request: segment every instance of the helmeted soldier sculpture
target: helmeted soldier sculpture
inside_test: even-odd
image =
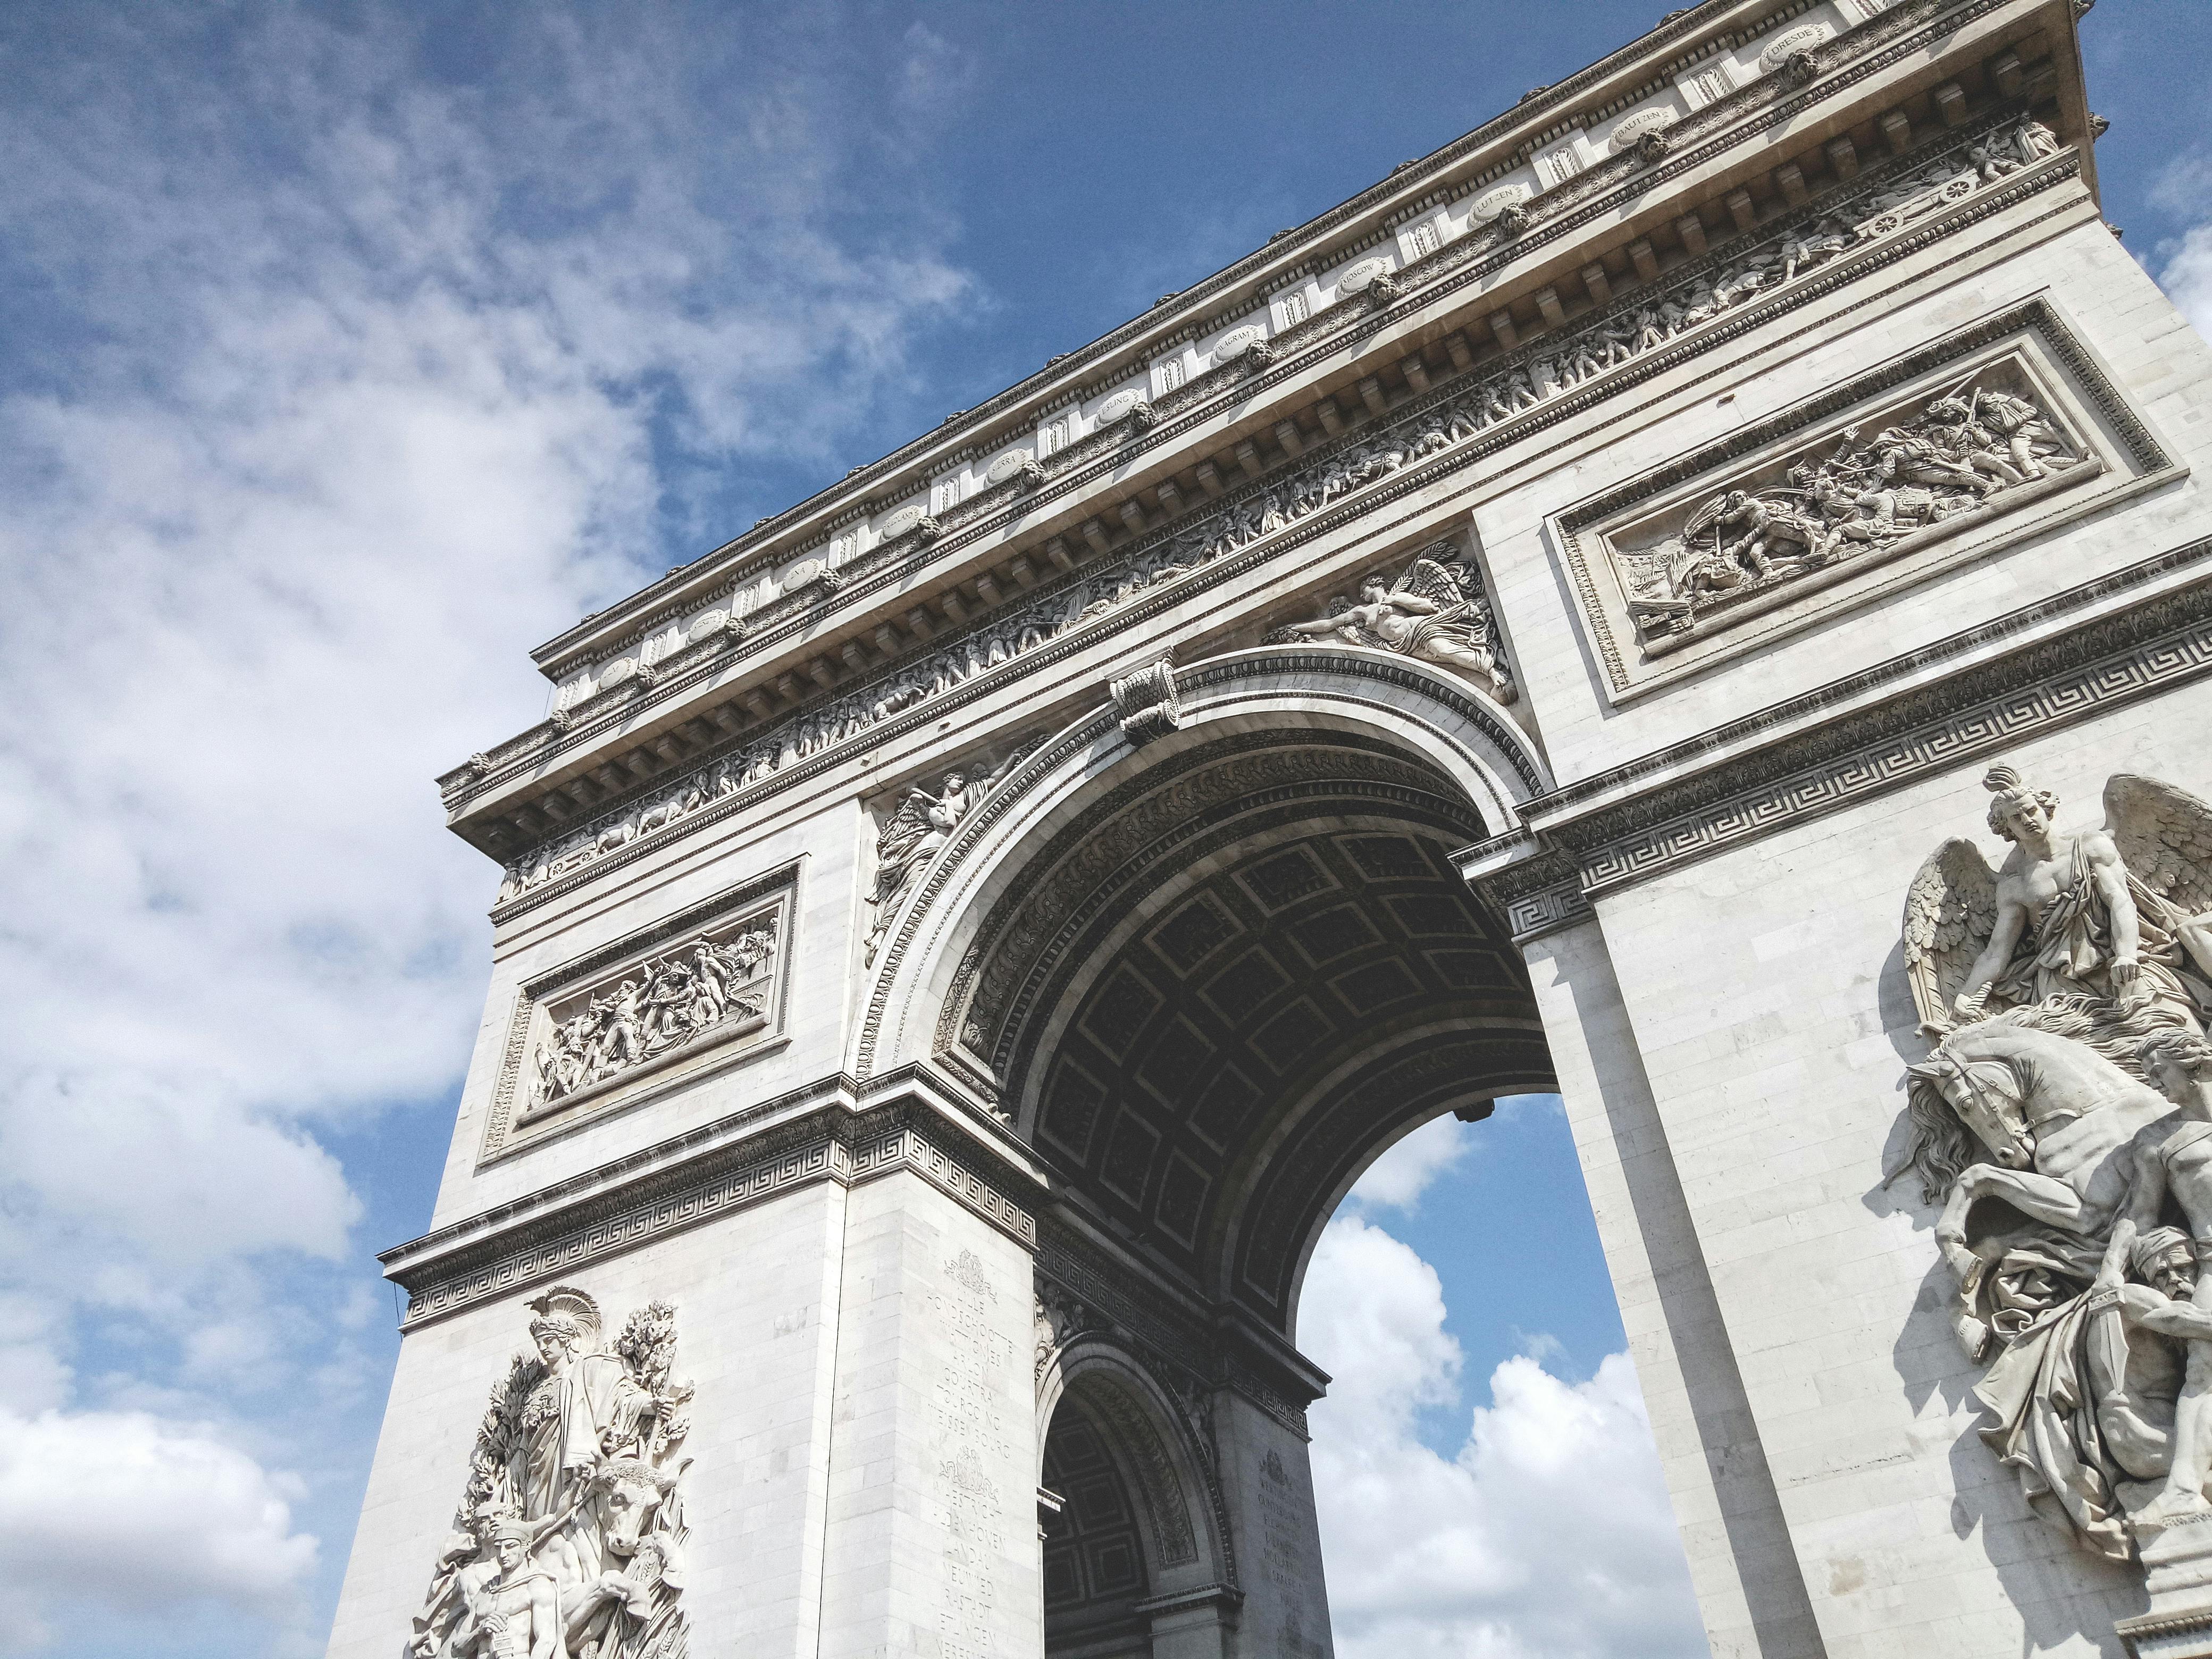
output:
[[[1971,1358],[1990,1362],[1974,1393],[1990,1414],[1981,1437],[2014,1473],[2031,1506],[2094,1554],[2124,1562],[2179,1517],[2212,1512],[2204,1490],[2212,1449],[2212,1048],[2203,1035],[2212,994],[2212,805],[2167,783],[2123,773],[2107,781],[2101,829],[2059,830],[2057,798],[2002,764],[1988,771],[1990,830],[2013,845],[1996,871],[1972,841],[1948,840],[1921,866],[1905,905],[1906,975],[1934,1052],[1908,1072],[1908,1167],[1940,1212],[1936,1242],[1959,1280],[1952,1324]]]
[[[678,1484],[690,1460],[670,1464],[688,1429],[691,1384],[674,1371],[674,1309],[657,1301],[634,1312],[612,1345],[603,1345],[598,1304],[583,1291],[559,1285],[532,1300],[529,1330],[536,1357],[518,1354],[493,1395],[477,1433],[462,1502],[404,1655],[416,1659],[684,1659],[689,1630],[680,1601],[685,1528]]]

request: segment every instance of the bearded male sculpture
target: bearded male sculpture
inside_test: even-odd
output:
[[[477,1432],[464,1497],[404,1653],[412,1659],[684,1659],[689,1626],[680,1600],[685,1527],[678,1483],[690,1461],[672,1458],[688,1430],[692,1385],[676,1372],[674,1309],[658,1301],[636,1310],[611,1344],[604,1344],[597,1302],[575,1287],[557,1286],[532,1300],[529,1330],[536,1356],[518,1354],[494,1392]]]

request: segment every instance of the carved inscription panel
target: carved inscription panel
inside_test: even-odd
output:
[[[933,1402],[937,1447],[932,1485],[941,1520],[943,1543],[939,1639],[943,1659],[994,1659],[1000,1650],[994,1635],[1006,1589],[1000,1580],[1012,1540],[1010,1516],[1018,1511],[997,1476],[1007,1459],[1003,1425],[1016,1354],[1012,1342],[992,1328],[992,1315],[999,1296],[977,1255],[964,1249],[944,1264],[945,1288],[931,1296],[932,1321],[944,1347]]]

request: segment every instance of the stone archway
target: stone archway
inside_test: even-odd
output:
[[[1049,1310],[1040,1301],[1040,1347],[1049,1342],[1037,1379],[1041,1502],[1043,1538],[1047,1655],[1152,1656],[1153,1659],[1216,1659],[1232,1651],[1242,1597],[1221,1496],[1215,1446],[1206,1425],[1193,1419],[1189,1395],[1178,1401],[1133,1348],[1086,1310],[1061,1299]]]
[[[1101,1471],[1095,1496],[1048,1522],[1048,1626],[1084,1641],[1153,1643],[1170,1610],[1200,1654],[1233,1616],[1261,1651],[1325,1655],[1328,1632],[1303,1409],[1327,1382],[1295,1349],[1297,1291],[1312,1246],[1339,1198],[1375,1155],[1418,1123],[1449,1110],[1479,1118],[1498,1095],[1552,1087],[1550,1059],[1519,953],[1454,866],[1453,854],[1516,826],[1518,800],[1543,783],[1542,765],[1496,705],[1431,670],[1359,651],[1319,648],[1250,651],[1176,672],[1177,722],[1139,744],[1103,708],[1038,745],[975,804],[896,922],[876,986],[860,1070],[918,1062],[970,1089],[1051,1180],[1058,1204],[1038,1229],[1040,1435],[1044,1455]]]

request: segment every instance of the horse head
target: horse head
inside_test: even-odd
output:
[[[1981,1147],[2002,1167],[2020,1170],[2046,1168],[2045,1145],[2059,1136],[2060,1164],[2070,1164],[2087,1145],[2131,1132],[2124,1125],[2148,1121],[2168,1109],[2158,1096],[2072,1032],[2046,1029],[2045,1022],[2069,1010],[2019,1009],[1945,1033],[1926,1060],[1908,1066],[1908,1110],[1913,1127],[1908,1160],[1929,1199],[1947,1188],[1966,1166],[1983,1160]],[[2069,1133],[2069,1127],[2094,1115],[2101,1127]]]
[[[2035,1134],[2020,1074],[2003,1058],[1981,1051],[1978,1045],[1956,1041],[1978,1027],[1948,1033],[1925,1060],[1908,1066],[1908,1109],[1916,1129],[1913,1162],[1929,1195],[1946,1188],[1967,1164],[1981,1161],[1972,1143],[1976,1140],[2002,1166],[2020,1170],[2034,1167]]]

